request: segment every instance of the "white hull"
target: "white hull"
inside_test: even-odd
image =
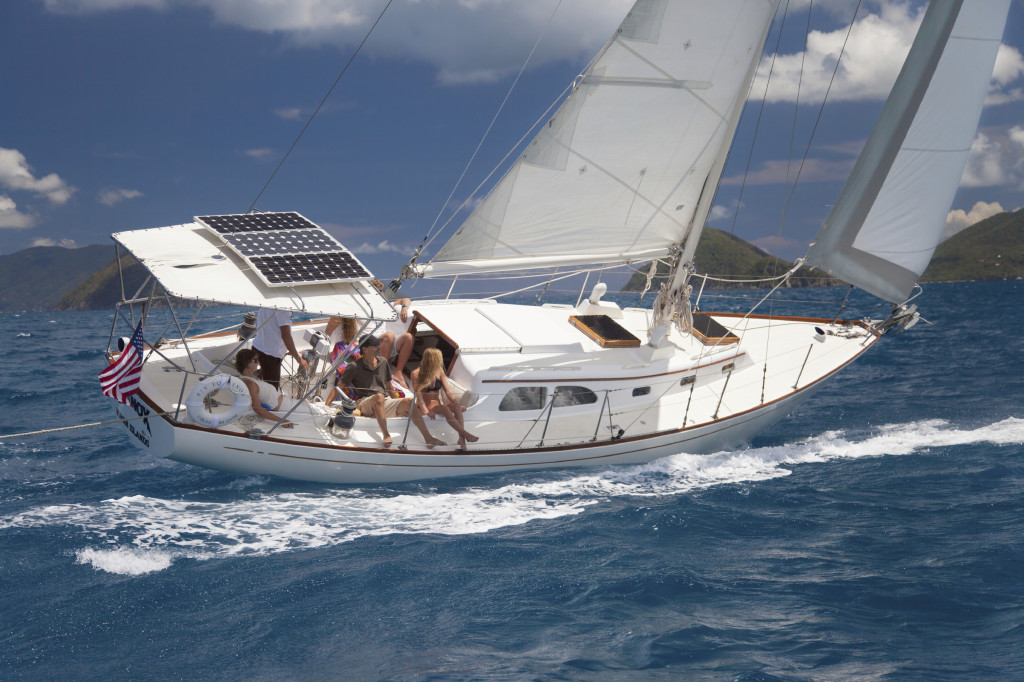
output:
[[[676,432],[596,444],[519,451],[457,454],[448,451],[442,454],[309,446],[274,440],[254,441],[234,435],[212,434],[190,429],[176,428],[171,459],[208,468],[242,474],[266,474],[301,480],[331,483],[383,483],[532,469],[642,463],[683,452],[695,454],[712,453],[745,443],[778,421],[814,391],[813,387],[801,391],[783,401],[725,420]]]
[[[186,396],[201,376],[174,370],[171,362],[189,365],[183,349],[161,348],[167,361],[147,361],[141,399],[135,407],[121,408],[124,417],[136,416],[142,409],[173,414],[130,423],[134,441],[155,454],[190,464],[242,474],[264,474],[327,483],[391,482],[528,469],[642,463],[678,453],[711,453],[747,442],[800,404],[829,377],[866,350],[879,337],[864,325],[784,318],[715,317],[743,339],[727,347],[707,347],[688,337],[652,348],[591,348],[579,330],[550,323],[578,312],[563,306],[542,307],[498,306],[492,302],[420,304],[417,338],[440,332],[459,348],[448,374],[452,383],[464,390],[466,427],[481,438],[464,453],[450,447],[430,449],[404,418],[388,420],[395,447],[384,449],[375,419],[360,417],[348,438],[336,439],[327,422],[334,411],[317,402],[305,403],[290,417],[298,426],[253,439],[245,432],[255,425],[268,432],[270,422],[237,423],[214,430],[188,423],[183,410],[173,419],[184,378]],[[545,386],[553,383],[587,387],[604,400],[552,409],[509,411],[497,408],[503,395],[517,386]],[[189,339],[191,353],[215,361],[235,344],[231,336]],[[648,311],[629,309],[617,314],[613,304],[601,304],[634,334],[645,333]],[[441,419],[426,422],[432,435],[454,445],[457,435]],[[514,324],[481,329],[481,307],[490,319],[512,320]],[[513,349],[496,343],[498,328],[518,345]],[[543,345],[528,337],[542,329]],[[815,329],[826,330],[827,338],[817,339]]]

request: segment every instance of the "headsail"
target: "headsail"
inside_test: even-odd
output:
[[[1005,25],[1010,0],[949,0],[930,4],[900,75],[852,172],[808,253],[808,263],[894,304],[905,301],[928,264],[937,245],[970,150]]]
[[[524,153],[430,263],[415,268],[423,277],[568,265],[630,262],[665,256],[693,230],[699,231],[717,181],[779,0],[638,0],[612,39]]]

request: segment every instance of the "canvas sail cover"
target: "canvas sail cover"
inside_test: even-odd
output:
[[[918,278],[925,270],[938,243],[970,150],[1006,21],[1010,0],[947,0],[930,4],[903,68],[849,178],[808,253],[808,263],[862,289],[896,304],[907,300]]]
[[[518,160],[428,265],[418,267],[418,275],[434,276],[567,265],[639,261],[664,256],[693,229],[700,230],[706,212],[779,0],[639,0],[599,56]]]

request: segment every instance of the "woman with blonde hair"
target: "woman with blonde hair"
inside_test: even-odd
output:
[[[343,354],[348,358],[338,365],[335,381],[359,354],[359,349],[355,338],[358,332],[358,324],[354,318],[331,317],[325,331],[329,338],[332,348],[332,362],[336,360]],[[330,404],[337,398],[340,390],[335,383],[328,395],[326,403]]]
[[[471,434],[464,428],[463,408],[455,399],[444,371],[442,353],[437,348],[431,348],[424,351],[420,366],[411,373],[412,384],[416,394],[416,407],[422,415],[442,415],[459,435],[458,443],[461,450],[467,450],[466,442],[478,442],[478,437]]]

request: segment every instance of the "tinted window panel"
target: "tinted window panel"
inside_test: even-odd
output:
[[[578,386],[560,386],[555,389],[554,402],[554,408],[591,404],[597,402],[597,396],[594,392],[587,388]]]
[[[508,411],[539,410],[544,406],[546,390],[542,387],[517,387],[509,391],[504,397],[499,406],[499,411]]]

